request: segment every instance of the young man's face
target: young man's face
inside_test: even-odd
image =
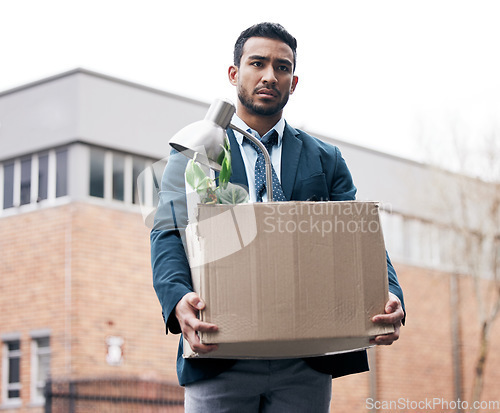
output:
[[[259,37],[251,37],[245,42],[239,68],[233,65],[229,69],[229,78],[231,83],[236,86],[241,110],[252,115],[270,116],[277,115],[281,116],[281,112],[288,100],[289,96],[295,89],[298,79],[293,73],[293,52],[287,44],[279,40]]]

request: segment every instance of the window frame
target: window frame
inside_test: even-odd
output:
[[[32,192],[33,184],[32,180],[33,160],[34,156],[33,155],[29,156],[20,157],[19,162],[20,175],[19,182],[19,197],[18,202],[19,206],[26,205],[32,203]]]
[[[68,147],[56,148],[58,149],[53,150],[52,162],[55,163],[55,175],[53,178],[53,184],[55,187],[54,192],[54,198],[61,198],[67,196],[69,192],[68,186],[69,182],[68,176],[69,176],[68,170],[69,166],[69,151]],[[50,155],[49,157],[49,165],[50,163]]]
[[[39,203],[48,203],[53,204],[56,200],[63,199],[69,196],[70,192],[69,166],[70,146],[62,146],[64,147],[55,148],[0,161],[0,216],[6,211],[31,208]],[[5,173],[5,167],[12,167],[12,182],[9,181],[9,187],[11,183],[13,188],[7,188],[5,180],[7,176]],[[30,169],[28,185],[26,182],[27,175],[22,176],[22,163],[29,161]],[[22,194],[21,185],[24,184],[29,187],[29,201],[26,197],[22,199]],[[40,178],[40,167],[42,166],[47,169],[43,171],[46,175],[42,181]],[[43,183],[43,200],[39,195],[41,191],[40,183]],[[5,201],[12,199],[12,205],[5,206]],[[46,158],[45,162],[41,163],[39,158]],[[8,189],[9,191],[8,196],[4,193]],[[61,162],[61,158],[64,158],[63,162]]]
[[[36,167],[33,171],[32,194],[32,202],[40,202],[44,201],[48,199],[49,191],[49,183],[50,155],[48,151],[37,153],[33,158],[35,164],[36,162]],[[41,167],[45,168],[46,167],[45,174],[41,174]],[[40,160],[46,158],[46,166],[45,162],[41,162]],[[43,192],[45,194],[43,198],[39,195]]]
[[[1,377],[2,383],[2,392],[1,397],[3,406],[16,406],[22,404],[21,391],[22,393],[21,371],[22,351],[20,336],[16,336],[6,337],[2,337],[2,373]],[[9,383],[10,367],[10,361],[14,358],[19,358],[19,381],[14,383]],[[18,343],[20,349],[14,350],[10,350],[9,345],[13,343]],[[9,397],[9,391],[19,391],[19,397]]]
[[[31,333],[31,370],[30,391],[32,404],[41,405],[45,404],[45,397],[42,390],[42,395],[39,394],[39,389],[44,389],[47,381],[50,375],[51,356],[52,352],[51,345],[51,338],[50,333],[44,331],[40,332]],[[41,356],[48,356],[49,358],[49,365],[46,377],[41,382],[38,377],[41,365]],[[48,340],[48,346],[40,346],[40,340]]]
[[[160,174],[156,177],[161,182],[161,176],[166,163],[164,160],[155,161],[150,158],[142,156],[104,148],[96,146],[89,146],[89,176],[87,177],[89,184],[87,196],[93,199],[100,199],[114,204],[135,206],[151,208],[157,204],[159,188],[155,188],[152,173]],[[100,172],[102,172],[102,182],[99,186],[102,190],[102,196],[96,192],[92,193],[92,183],[95,181],[91,178],[100,176]],[[122,199],[116,196],[116,188],[114,188],[116,173],[119,170],[122,181],[120,191]],[[98,154],[102,159],[97,160],[93,166],[93,154]],[[158,165],[161,167],[162,171],[153,171],[153,168]],[[120,161],[120,169],[115,163],[118,158]],[[98,166],[99,170],[93,168]]]
[[[16,207],[16,193],[15,189],[16,185],[16,160],[9,160],[2,163],[2,182],[1,180],[2,188],[2,201],[1,206],[2,210],[7,210]],[[8,182],[12,184],[12,192],[9,197],[5,196],[6,194],[6,184],[5,180],[8,176],[5,172],[8,166],[12,168],[12,182]],[[12,204],[7,206],[5,205],[6,199],[11,200]]]

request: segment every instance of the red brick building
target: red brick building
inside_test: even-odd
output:
[[[7,412],[44,412],[44,389],[48,379],[53,380],[54,399],[60,389],[66,404],[53,404],[53,411],[182,411],[182,389],[177,387],[175,365],[178,336],[165,335],[160,306],[152,287],[147,219],[155,204],[155,187],[151,168],[162,169],[161,159],[168,153],[168,138],[183,126],[203,117],[209,105],[80,69],[0,94],[0,337],[1,355],[0,410]],[[443,231],[450,228],[429,205],[437,189],[426,189],[432,173],[423,165],[324,137],[340,147],[352,171],[362,199],[382,200],[386,241],[405,293],[408,317],[399,342],[390,347],[370,350],[371,372],[334,380],[332,412],[394,411],[458,411],[469,402],[480,333],[472,278],[453,271],[453,259],[447,258]],[[485,373],[482,411],[500,411],[500,362],[500,322],[494,323],[491,332],[490,351]],[[484,280],[485,287],[491,288],[492,280]],[[128,396],[128,403],[117,402]]]

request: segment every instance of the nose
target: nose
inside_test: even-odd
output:
[[[266,69],[263,74],[263,78],[262,79],[263,83],[269,84],[273,85],[277,83],[277,76],[276,78],[274,67],[273,69],[272,65],[269,65]]]

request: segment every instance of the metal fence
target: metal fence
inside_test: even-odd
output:
[[[45,394],[45,413],[130,413],[134,412],[147,413],[177,413],[183,412],[184,390],[176,384],[136,379],[129,379],[114,379],[89,379],[67,380],[47,380]]]

